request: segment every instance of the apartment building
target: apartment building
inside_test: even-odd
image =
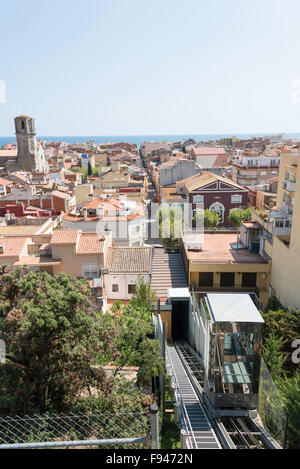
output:
[[[253,213],[253,219],[260,224],[262,234],[261,239],[261,250],[265,256],[271,259],[272,263],[270,289],[270,295],[276,295],[283,306],[300,308],[299,270],[300,246],[300,157],[295,155],[287,155],[282,157],[280,167],[277,200],[277,209],[266,214]]]
[[[178,181],[189,177],[193,175],[200,170],[196,170],[196,164],[194,160],[190,160],[183,158],[172,157],[168,162],[165,162],[160,165],[155,165],[151,166],[152,179],[158,193],[159,193],[161,188],[174,184]]]
[[[203,169],[207,169],[227,166],[228,162],[228,155],[223,147],[193,147],[189,153],[191,159],[195,161],[197,166]]]
[[[26,206],[38,207],[44,209],[50,210],[54,213],[58,213],[66,211],[75,205],[76,199],[68,193],[50,189],[47,190],[37,189],[36,186],[25,187],[27,186],[19,188],[12,188],[10,193],[1,197],[0,198],[0,207],[4,207],[7,205],[17,205],[23,204]]]
[[[62,225],[64,229],[79,229],[85,232],[102,232],[111,231],[113,238],[115,244],[119,246],[142,246],[145,237],[144,226],[144,211],[143,207],[134,201],[127,200],[126,197],[117,199],[109,196],[103,197],[74,207],[67,211],[62,217]]]
[[[258,186],[264,185],[271,178],[277,176],[279,172],[280,156],[268,156],[256,154],[242,154],[232,161],[232,180],[243,187],[249,187],[254,189]]]
[[[282,155],[280,165],[278,181],[278,189],[276,197],[276,206],[268,210],[262,207],[262,209],[254,212],[253,211],[252,220],[260,225],[261,229],[261,251],[268,255],[272,259],[273,241],[275,236],[284,236],[288,237],[291,235],[295,198],[296,178],[299,156],[294,154],[292,155]]]
[[[0,262],[2,264],[6,263],[12,266],[27,266],[39,271],[47,271],[48,273],[55,274],[59,272],[64,272],[79,278],[94,278],[99,277],[105,261],[105,254],[107,247],[111,245],[111,233],[105,233],[101,234],[93,233],[83,233],[79,230],[55,230],[53,233],[41,232],[32,233],[27,235],[5,235],[0,238],[1,249]]]

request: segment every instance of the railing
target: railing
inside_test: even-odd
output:
[[[282,184],[283,188],[284,189],[290,192],[295,192],[296,186],[296,185],[295,181],[291,181],[287,179],[285,180],[284,180]]]
[[[183,399],[181,394],[179,390],[179,387],[176,376],[169,353],[165,338],[163,323],[162,323],[160,313],[158,316],[152,315],[154,326],[155,324],[155,336],[157,340],[159,340],[161,347],[161,354],[165,360],[167,372],[169,377],[173,381],[173,385],[175,392],[175,398],[180,407],[180,412],[184,427],[188,433],[187,438],[187,444],[190,449],[197,447],[195,437]]]
[[[173,367],[171,358],[169,354],[168,348],[166,348],[166,365],[169,377],[173,380],[173,386],[175,390],[175,395],[176,401],[180,406],[181,418],[184,424],[184,428],[187,433],[187,445],[189,449],[197,448],[197,444],[190,420],[181,394],[179,390],[179,387],[174,369]]]

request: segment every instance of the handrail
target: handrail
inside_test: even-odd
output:
[[[191,449],[193,448],[197,448],[196,438],[195,437],[189,417],[181,394],[179,390],[179,387],[174,369],[172,363],[171,356],[170,358],[168,347],[166,347],[166,360],[171,371],[172,372],[168,374],[173,377],[175,388],[175,392],[176,398],[179,402],[183,420],[185,425],[185,427],[188,431],[189,436],[188,437],[188,441],[189,441],[191,445]]]

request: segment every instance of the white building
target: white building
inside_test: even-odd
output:
[[[152,247],[146,247],[133,248],[127,247],[110,247],[108,250],[105,266],[103,270],[104,284],[104,293],[106,301],[126,300],[130,300],[134,292],[134,289],[139,277],[142,276],[145,282],[150,282],[151,267]]]
[[[111,231],[113,240],[117,246],[142,246],[145,238],[144,219],[144,210],[142,206],[134,202],[129,202],[123,199],[119,200],[114,198],[107,198],[103,197],[74,207],[65,213],[62,217],[63,229],[79,229],[85,232],[100,232]]]

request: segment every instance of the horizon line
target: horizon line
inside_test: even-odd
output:
[[[234,133],[228,132],[224,133],[220,132],[210,133],[178,133],[170,134],[166,133],[158,134],[119,134],[95,135],[91,134],[87,135],[52,135],[41,135],[37,134],[38,137],[47,137],[45,138],[53,137],[63,138],[62,137],[68,138],[81,137],[85,138],[92,137],[100,137],[98,138],[107,137],[145,137],[143,136],[152,137],[159,137],[168,136],[172,137],[183,136],[204,136],[227,135],[231,136],[246,135],[251,135],[255,136],[259,134],[260,135],[268,136],[268,135],[291,134],[300,134],[300,130],[296,131],[283,131],[265,132],[261,131],[257,132],[242,132]],[[14,138],[17,136],[14,134],[12,135],[4,135],[0,136],[0,138]]]

